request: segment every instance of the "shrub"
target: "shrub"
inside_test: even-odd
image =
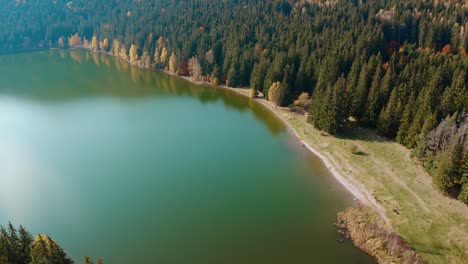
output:
[[[351,147],[351,153],[354,154],[359,154],[360,151],[359,150],[358,146],[353,144]]]
[[[298,105],[299,106],[304,107],[302,108],[308,109],[310,105],[311,100],[310,99],[310,95],[307,93],[305,92],[301,93],[301,94],[296,101]]]

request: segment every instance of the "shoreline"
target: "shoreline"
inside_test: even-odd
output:
[[[94,53],[101,53],[125,61],[130,65],[145,70],[158,72],[184,80],[195,85],[204,85],[220,89],[231,91],[237,94],[262,105],[278,118],[286,127],[289,133],[292,133],[295,139],[299,143],[313,155],[320,159],[323,164],[334,178],[358,201],[358,206],[361,204],[376,211],[381,219],[387,224],[387,228],[392,232],[394,229],[387,215],[384,207],[379,203],[368,189],[352,177],[346,178],[339,170],[335,164],[302,138],[293,126],[284,118],[280,114],[277,110],[283,108],[275,106],[270,102],[264,98],[251,98],[249,95],[249,87],[236,88],[223,85],[214,85],[205,81],[198,81],[189,76],[182,76],[164,69],[151,69],[142,67],[138,65],[111,53],[111,52],[94,51],[84,47],[79,48]],[[301,115],[304,119],[307,115]]]
[[[346,178],[331,161],[302,138],[293,126],[284,118],[280,114],[277,110],[279,107],[275,106],[264,98],[251,98],[248,93],[249,89],[248,87],[242,88],[235,88],[224,85],[219,85],[215,86],[210,83],[202,81],[196,81],[187,76],[181,76],[165,70],[156,70],[156,71],[182,79],[196,85],[205,85],[234,92],[248,99],[250,99],[264,106],[282,122],[298,142],[313,155],[320,159],[323,164],[334,178],[359,202],[364,205],[373,208],[378,213],[380,217],[385,223],[389,223],[389,219],[385,211],[384,207],[380,205],[372,195],[372,193],[368,190],[354,178]],[[306,118],[305,115],[300,117]],[[394,229],[389,225],[390,229]]]
[[[264,98],[251,98],[249,95],[249,87],[237,88],[231,87],[224,85],[214,85],[205,81],[198,81],[189,76],[182,76],[164,69],[151,69],[142,67],[110,52],[94,51],[84,46],[72,49],[84,50],[93,53],[101,53],[124,61],[130,65],[145,70],[158,72],[184,80],[195,85],[204,85],[220,89],[231,91],[246,98],[262,105],[278,118],[286,127],[289,133],[292,133],[295,139],[299,143],[313,155],[320,159],[323,164],[334,178],[359,202],[365,206],[373,208],[378,214],[382,220],[386,223],[390,222],[383,206],[378,203],[369,190],[368,190],[354,178],[350,177],[350,179],[346,178],[330,160],[320,153],[317,149],[313,147],[301,137],[294,127],[284,118],[280,114],[277,110],[279,107],[275,106]],[[393,230],[392,226],[388,225],[389,229]],[[306,118],[305,115],[300,117]]]

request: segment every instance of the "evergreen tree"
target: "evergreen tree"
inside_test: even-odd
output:
[[[458,196],[458,199],[466,204],[468,204],[468,160],[467,155],[465,152],[465,157],[461,170],[461,181],[460,179],[461,190]]]
[[[238,87],[240,84],[240,76],[238,70],[238,66],[234,63],[233,63],[230,68],[228,72],[227,81],[227,85],[231,87]]]
[[[397,88],[393,90],[389,100],[386,106],[382,110],[379,119],[377,127],[377,131],[382,135],[392,138],[396,137],[400,123],[400,118],[402,110],[401,102],[402,102],[400,97],[402,93],[405,88],[404,83]]]
[[[21,258],[24,262],[25,263],[30,263],[31,261],[31,249],[34,239],[33,241],[33,237],[23,226],[19,226],[19,246],[21,254]]]
[[[259,92],[258,91],[263,89],[264,78],[263,77],[260,66],[258,63],[255,63],[254,65],[250,79],[250,84],[251,89],[255,95]]]
[[[366,62],[361,69],[357,85],[352,95],[352,99],[350,107],[350,114],[357,119],[361,119],[364,114],[364,103],[367,97],[369,82],[370,70],[371,66]]]
[[[373,77],[369,92],[367,99],[365,116],[364,117],[366,123],[370,126],[375,127],[378,119],[379,114],[381,110],[379,103],[381,96],[380,91],[381,85],[381,81],[382,69],[380,65],[380,61],[379,60],[377,68]]]
[[[455,186],[455,183],[460,179],[457,179],[460,171],[460,162],[461,158],[462,150],[461,138],[458,138],[454,140],[450,147],[446,150],[438,155],[437,160],[437,167],[434,173],[434,181],[437,186],[443,191],[447,191]]]
[[[447,115],[455,112],[464,110],[468,109],[468,90],[466,73],[463,69],[458,69],[454,73],[451,85],[443,92],[441,103],[441,107],[442,115]]]
[[[414,146],[414,143],[415,145],[417,139],[415,134],[410,134],[409,131],[408,131],[411,125],[415,110],[415,97],[414,93],[412,93],[404,109],[400,122],[401,123],[397,133],[397,137],[396,140],[403,145],[408,146]]]

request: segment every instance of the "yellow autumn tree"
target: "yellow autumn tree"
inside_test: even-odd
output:
[[[210,64],[213,64],[215,61],[214,54],[213,50],[210,49],[207,53],[206,51],[205,57],[206,61]]]
[[[96,36],[95,35],[92,37],[91,44],[91,50],[96,51],[98,50],[98,41]]]
[[[161,53],[159,48],[158,46],[155,50],[154,56],[154,60],[155,64],[159,64],[160,62],[160,53]]]
[[[177,58],[174,52],[173,51],[169,59],[169,71],[173,73],[175,73],[177,68]]]
[[[129,53],[129,58],[131,63],[136,63],[138,60],[137,48],[136,45],[132,44],[131,45]]]
[[[69,46],[72,47],[78,47],[82,45],[82,41],[81,38],[77,32],[75,35],[69,37]]]
[[[64,41],[62,37],[61,36],[58,40],[58,45],[60,48],[64,48],[65,44],[64,45]]]
[[[275,105],[280,106],[283,104],[285,97],[285,93],[283,88],[281,82],[277,81],[279,82],[274,82],[271,86],[268,92],[268,100],[274,103]]]
[[[194,56],[189,60],[189,64],[188,66],[189,72],[192,76],[194,79],[198,81],[202,79],[202,75],[203,71],[200,63],[199,62],[198,58]]]
[[[122,45],[120,49],[119,56],[121,58],[125,60],[128,60],[127,50],[125,46],[126,45]]]
[[[84,48],[86,48],[90,49],[90,46],[89,41],[85,38],[87,37],[83,37],[83,44]]]
[[[113,54],[114,56],[118,56],[120,52],[121,45],[119,40],[115,39],[113,41],[113,47],[112,45],[113,50]]]
[[[107,38],[105,38],[102,42],[101,49],[102,51],[107,52],[107,51],[109,47],[109,42]]]
[[[165,42],[164,38],[161,36],[160,36],[157,42],[158,46],[159,47],[163,47]]]
[[[144,51],[142,55],[139,63],[140,67],[149,69],[150,67],[151,69],[151,57],[147,51]]]
[[[165,65],[167,61],[168,52],[166,48],[164,47],[161,52],[160,58],[160,62]]]

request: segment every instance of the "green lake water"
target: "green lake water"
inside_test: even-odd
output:
[[[45,233],[56,239],[79,264],[83,256],[103,257],[105,264],[143,263],[180,264],[240,264],[373,263],[371,258],[353,246],[350,241],[338,242],[334,224],[337,212],[353,204],[353,199],[330,174],[319,160],[307,153],[276,118],[262,106],[227,90],[195,85],[171,76],[136,68],[109,56],[81,51],[55,51],[0,55],[0,224],[6,225],[10,221],[23,225],[33,233]]]

